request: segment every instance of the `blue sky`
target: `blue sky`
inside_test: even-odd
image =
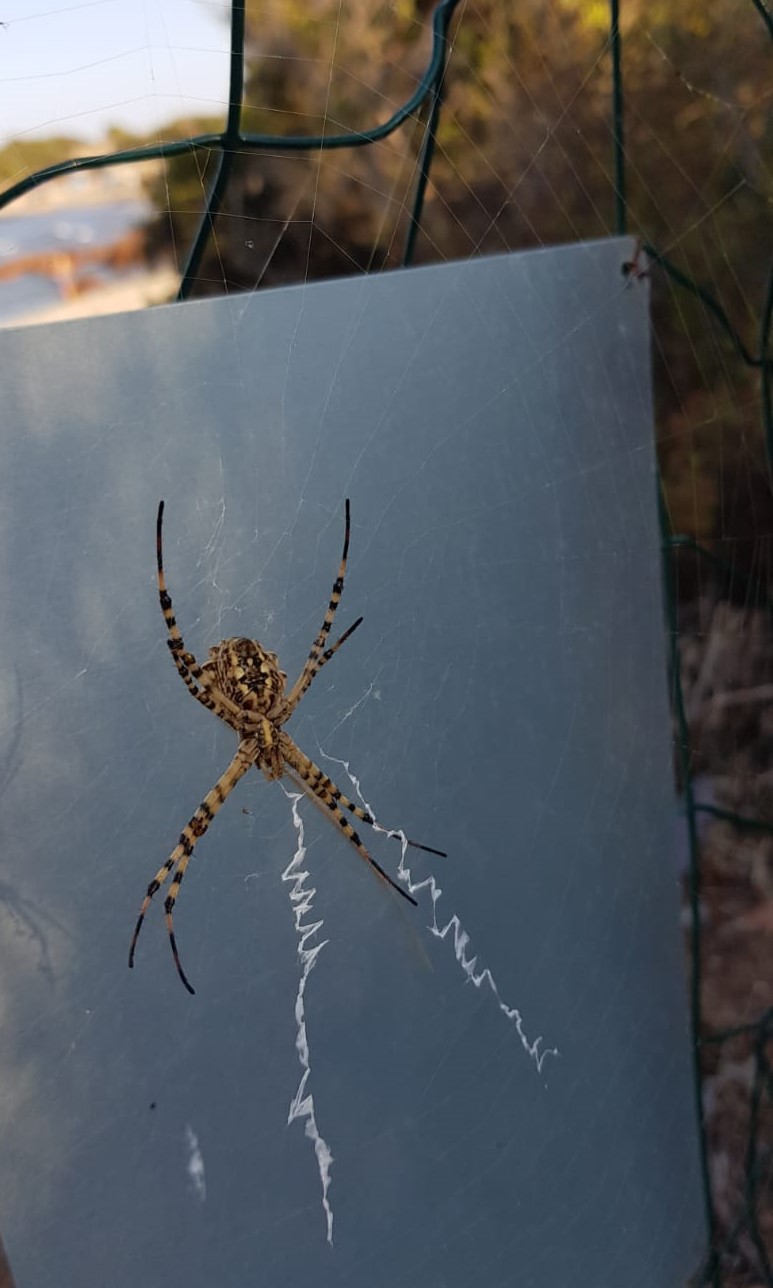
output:
[[[97,141],[111,124],[144,131],[182,114],[202,114],[223,110],[227,92],[230,5],[227,0],[1,0],[0,9],[0,125],[0,146],[13,138],[62,133]]]

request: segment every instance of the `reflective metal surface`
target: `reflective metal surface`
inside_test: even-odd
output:
[[[617,240],[0,335],[3,400],[0,475],[0,1228],[19,1285],[395,1285],[642,1286],[680,1284],[699,1259],[703,1237],[672,833],[673,809],[655,494],[646,284],[622,279],[631,244]],[[363,613],[364,623],[313,683],[287,729],[348,795],[354,778],[382,823],[449,852],[446,860],[407,851],[418,910],[389,895],[319,812],[250,772],[196,849],[174,913],[178,942],[197,996],[186,994],[174,970],[158,895],[142,932],[134,971],[126,969],[130,937],[145,888],[236,748],[234,734],[189,697],[169,658],[155,583],[155,513],[163,496],[168,584],[186,644],[201,659],[224,636],[256,636],[294,680],[323,618],[341,550],[344,497],[352,499],[349,573],[334,635]],[[362,826],[363,841],[394,875],[401,845]]]

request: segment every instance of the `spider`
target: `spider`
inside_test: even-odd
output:
[[[271,782],[286,776],[315,801],[385,884],[416,906],[416,900],[392,879],[367,850],[354,827],[343,814],[342,807],[367,825],[376,825],[372,815],[349,800],[283,729],[317,674],[362,623],[360,616],[332,646],[325,647],[343,589],[350,538],[350,502],[345,500],[345,531],[342,557],[325,616],[302,671],[289,692],[285,694],[286,674],[279,669],[277,655],[264,649],[257,640],[230,637],[209,649],[208,658],[201,666],[186,649],[173,610],[165,580],[162,550],[163,500],[159,503],[156,528],[158,590],[162,613],[168,630],[167,643],[179,675],[194,698],[228,724],[239,736],[239,744],[233,759],[181,832],[178,843],[147,888],[130,945],[129,967],[133,967],[137,940],[151,900],[174,869],[171,885],[164,904],[166,925],[176,969],[188,993],[195,993],[182,967],[173,928],[173,909],[193,850],[240,779],[254,766]],[[446,853],[410,840],[406,844],[444,858]]]

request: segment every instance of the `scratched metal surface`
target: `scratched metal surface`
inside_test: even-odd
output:
[[[0,1227],[19,1284],[53,1285],[397,1285],[679,1285],[696,1264],[703,1241],[678,911],[653,466],[646,283],[622,280],[629,243],[611,241],[0,335],[3,412],[0,471]],[[338,628],[363,613],[365,623],[312,685],[289,729],[346,791],[353,774],[382,821],[449,852],[445,861],[408,852],[419,909],[398,905],[310,804],[298,808],[306,854],[294,861],[300,835],[282,787],[249,774],[196,851],[176,908],[177,939],[197,996],[187,996],[175,973],[156,899],[129,972],[127,946],[144,888],[234,751],[234,735],[189,698],[168,657],[154,583],[154,522],[158,497],[165,497],[167,577],[187,643],[199,656],[224,635],[256,635],[296,675],[319,626],[340,555],[344,497],[352,501],[352,552]],[[402,857],[399,842],[368,834],[374,855],[394,873]]]

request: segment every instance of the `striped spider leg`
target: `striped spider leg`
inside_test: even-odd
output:
[[[343,553],[326,614],[303,669],[289,693],[285,695],[286,674],[280,670],[276,654],[266,651],[258,641],[240,637],[226,639],[209,649],[208,659],[201,666],[185,647],[165,581],[162,546],[163,500],[159,505],[156,526],[158,594],[167,630],[167,643],[178,673],[193,697],[237,732],[240,742],[231,763],[185,825],[173,850],[148,886],[130,944],[129,967],[133,966],[138,936],[153,897],[172,875],[169,891],[164,904],[166,925],[176,969],[187,991],[194,992],[179,958],[173,923],[174,906],[193,850],[240,779],[254,766],[271,782],[287,776],[316,802],[380,880],[415,906],[416,900],[386,872],[367,849],[343,810],[372,827],[376,821],[368,812],[348,799],[282,728],[321,669],[360,625],[359,617],[332,646],[326,646],[344,584],[350,534],[350,504],[345,501],[345,533]],[[445,853],[409,839],[409,846],[444,857]]]

